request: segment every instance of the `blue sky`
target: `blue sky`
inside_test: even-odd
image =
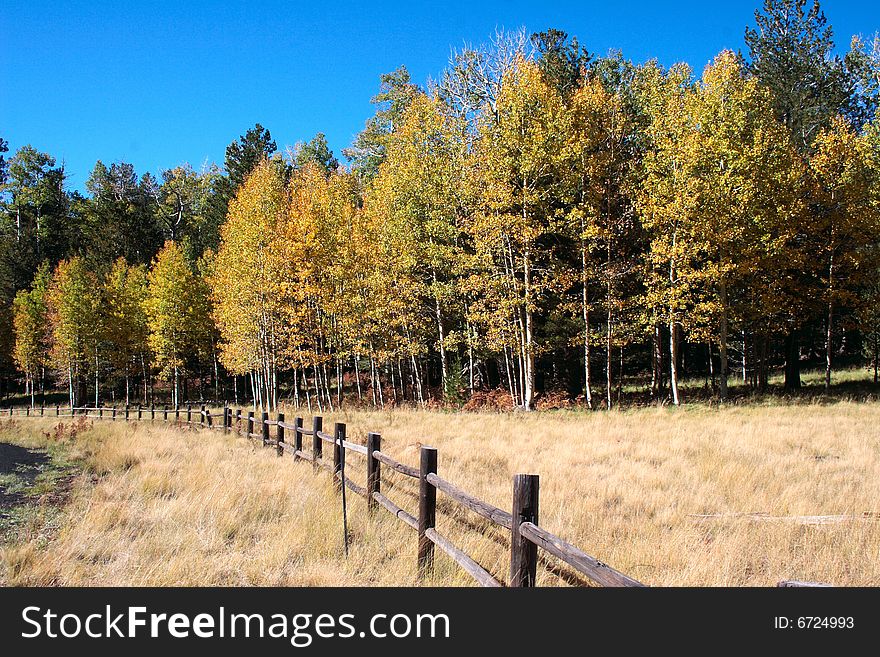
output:
[[[28,143],[66,162],[72,188],[81,189],[96,160],[132,162],[139,173],[154,173],[187,161],[197,168],[205,161],[222,162],[226,145],[258,121],[269,128],[280,149],[324,131],[338,156],[372,113],[369,99],[377,90],[379,75],[405,64],[419,83],[442,72],[452,48],[486,41],[497,27],[535,31],[557,26],[575,36],[593,53],[619,47],[627,57],[639,62],[655,57],[665,66],[683,60],[700,70],[722,48],[741,49],[743,32],[760,0],[718,2],[681,1],[461,2],[457,0],[426,2],[248,2],[60,2],[4,0],[0,16],[0,133],[13,150]],[[822,4],[841,49],[847,47],[852,33],[872,34],[880,28],[880,7],[876,0],[825,0]]]

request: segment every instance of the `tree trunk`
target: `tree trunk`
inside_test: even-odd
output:
[[[663,360],[662,356],[663,352],[662,343],[662,330],[659,324],[654,327],[652,334],[652,366],[651,389],[652,399],[656,401],[660,400],[662,396],[664,387],[663,382]]]
[[[68,360],[68,373],[69,395],[70,406],[71,410],[71,414],[73,414],[73,410],[75,407],[76,398],[75,397],[75,392],[73,382],[73,370],[72,363]]]
[[[827,310],[827,325],[825,345],[826,358],[825,379],[825,392],[830,394],[831,384],[832,362],[833,309],[833,302],[829,300]]]
[[[607,409],[611,411],[612,405],[612,317],[612,313],[609,295],[608,302],[606,325],[606,398]]]
[[[220,396],[219,393],[219,371],[218,360],[216,352],[216,349],[214,349],[213,354],[214,383],[215,393],[215,401],[219,401]]]
[[[469,394],[473,396],[474,390],[474,367],[473,348],[472,329],[469,321],[466,320],[467,343],[468,357],[469,388]]]
[[[588,409],[593,410],[591,383],[590,342],[589,303],[586,246],[584,239],[582,239],[581,248],[582,280],[582,315],[584,326],[584,349],[585,399]],[[583,217],[581,220],[581,227],[582,235],[585,231],[585,227]]]
[[[445,345],[445,336],[442,318],[441,307],[437,291],[437,279],[436,272],[432,267],[432,275],[435,288],[434,292],[435,306],[435,312],[439,339],[438,343],[441,362],[441,388],[445,397],[447,391],[447,378],[448,374],[447,365],[447,359]]]
[[[147,402],[148,390],[148,381],[144,355],[141,352],[141,360],[143,383],[144,388],[142,402],[145,406]]]
[[[722,283],[720,287],[721,305],[721,320],[719,342],[719,349],[720,365],[719,378],[720,398],[722,402],[726,402],[728,398],[728,301],[726,284]]]
[[[716,380],[713,359],[713,355],[712,344],[711,339],[707,341],[708,363],[708,374],[709,382],[713,395],[716,389]]]
[[[873,380],[874,384],[878,384],[878,370],[880,370],[880,337],[876,333],[873,342],[873,357],[874,373]]]
[[[305,372],[305,366],[303,366],[302,371],[302,375],[303,389],[306,395],[307,407],[310,415],[312,411],[311,398],[308,386],[307,378]]]
[[[673,321],[670,321],[670,383],[672,395],[672,401],[675,406],[680,406],[680,401],[678,387],[678,366],[677,368],[679,347],[678,330],[677,324]]]
[[[785,358],[784,381],[784,389],[787,391],[794,391],[801,388],[800,367],[799,349],[800,343],[799,329],[791,327],[785,338]]]
[[[403,402],[407,401],[406,400],[405,389],[405,379],[403,375],[401,363],[401,359],[397,357],[396,361],[398,373],[398,376],[400,380],[401,390],[401,397]]]
[[[623,378],[624,354],[624,347],[622,343],[619,347],[619,367],[617,380],[616,397],[616,402],[618,406],[620,405],[622,396]]]

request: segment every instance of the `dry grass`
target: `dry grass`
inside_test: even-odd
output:
[[[509,508],[513,473],[530,472],[541,474],[541,525],[631,576],[653,585],[729,586],[770,585],[781,579],[806,579],[842,585],[880,585],[880,521],[862,514],[880,514],[880,403],[720,408],[644,409],[621,413],[461,414],[412,411],[340,413],[326,419],[347,422],[349,439],[363,443],[367,430],[382,432],[384,451],[407,463],[416,464],[421,442],[439,449],[439,474],[464,489],[503,508]],[[72,441],[97,478],[78,482],[64,526],[46,550],[26,540],[2,553],[7,582],[14,584],[297,585],[413,585],[415,534],[384,512],[370,520],[361,499],[349,493],[353,546],[348,562],[341,557],[340,504],[325,472],[313,476],[310,465],[277,460],[273,453],[219,433],[181,432],[163,427],[107,425],[83,432]],[[471,514],[457,509],[440,495],[439,529],[498,576],[506,579],[508,537]],[[433,585],[470,584],[467,576],[439,551]],[[406,509],[415,511],[414,484],[391,476],[384,492]],[[856,518],[818,526],[783,517],[850,514]],[[538,580],[544,585],[566,584],[566,575],[541,567]],[[353,479],[363,484],[363,460],[353,453],[347,467]],[[768,513],[770,520],[740,514]]]

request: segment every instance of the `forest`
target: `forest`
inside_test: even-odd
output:
[[[802,367],[822,367],[827,391],[840,367],[866,368],[877,385],[880,355],[880,35],[854,35],[843,56],[818,1],[766,0],[744,32],[745,51],[722,51],[699,73],[684,64],[634,63],[617,50],[599,56],[561,30],[497,32],[486,44],[454,51],[441,76],[418,85],[404,66],[381,76],[372,115],[339,162],[322,134],[282,150],[259,122],[227,146],[222,166],[175,165],[156,177],[125,162],[96,163],[82,193],[70,190],[66,172],[52,155],[25,145],[12,154],[0,138],[0,370],[4,396],[27,394],[31,404],[61,394],[70,403],[180,404],[195,398],[247,402],[271,411],[281,402],[330,410],[343,404],[518,408],[528,410],[553,402],[606,410],[630,403],[685,404],[684,379],[703,378],[712,398],[725,403],[736,389],[789,395],[801,387]]]

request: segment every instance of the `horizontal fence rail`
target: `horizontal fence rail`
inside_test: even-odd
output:
[[[336,423],[333,435],[323,431],[323,417],[314,416],[311,429],[305,428],[302,416],[289,423],[282,412],[273,419],[266,413],[226,407],[213,411],[205,405],[182,407],[163,407],[156,412],[155,407],[68,407],[10,408],[0,413],[12,417],[84,418],[115,421],[163,421],[175,426],[187,426],[233,433],[275,449],[279,457],[289,454],[293,460],[311,462],[314,472],[321,468],[329,470],[338,491],[345,487],[364,499],[370,513],[381,507],[419,534],[416,567],[421,579],[433,569],[434,547],[438,548],[483,587],[498,587],[506,584],[436,530],[437,491],[467,510],[510,532],[510,569],[507,587],[528,587],[536,585],[539,548],[561,561],[587,580],[604,587],[642,587],[646,585],[620,572],[538,525],[539,480],[537,475],[517,474],[513,481],[512,511],[507,511],[471,495],[437,474],[437,449],[425,446],[420,447],[420,467],[401,463],[381,450],[381,434],[369,432],[365,446],[345,440],[346,424]],[[418,481],[418,514],[414,516],[382,493],[383,466],[394,472]],[[366,485],[360,485],[347,475],[346,452],[358,454],[366,460]],[[777,587],[830,586],[819,583],[784,580],[777,583]],[[332,449],[332,460],[324,456],[325,443]],[[312,437],[308,449],[302,437]]]

